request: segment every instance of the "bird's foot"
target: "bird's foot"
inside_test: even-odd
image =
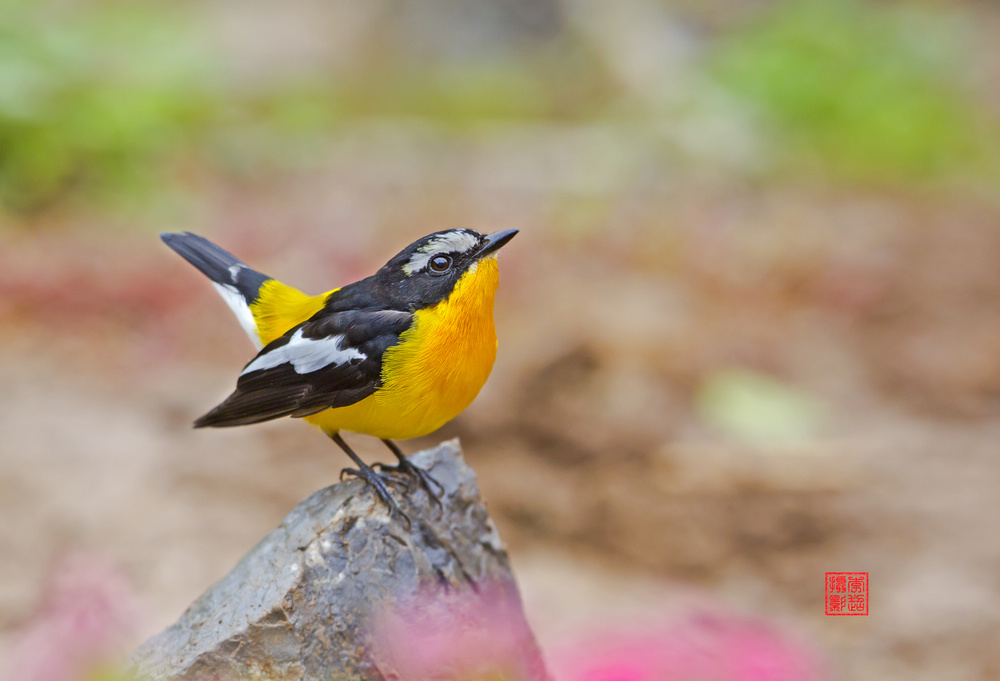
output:
[[[382,476],[365,463],[349,446],[343,439],[337,431],[327,433],[331,438],[356,464],[358,468],[346,468],[341,471],[340,479],[342,480],[345,474],[350,475],[364,479],[375,491],[378,496],[385,502],[392,512],[399,514],[405,521],[408,528],[412,528],[412,523],[410,519],[400,508],[386,485],[387,479]]]
[[[395,512],[404,519],[408,527],[412,527],[412,522],[405,512],[403,512],[395,500],[387,485],[387,478],[381,475],[370,467],[366,465],[362,465],[358,468],[345,468],[341,470],[340,477],[343,481],[345,474],[363,479],[371,487],[372,487],[380,499],[389,507],[391,512]]]
[[[418,485],[424,488],[440,509],[442,506],[440,498],[446,491],[444,487],[426,471],[414,465],[396,444],[392,440],[383,438],[382,442],[390,449],[398,461],[398,465],[392,466],[377,463],[383,470],[396,471],[408,474],[417,481]],[[433,486],[438,486],[440,493],[434,491]]]
[[[398,465],[391,465],[379,463],[373,465],[379,467],[380,471],[385,471],[391,474],[397,472],[411,476],[411,480],[416,482],[416,485],[423,487],[434,502],[441,507],[441,497],[445,492],[444,486],[426,471],[410,462],[406,457],[400,457]],[[434,491],[436,486],[439,491]]]

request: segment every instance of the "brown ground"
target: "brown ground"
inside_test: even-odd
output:
[[[494,376],[472,409],[427,442],[459,434],[510,550],[543,645],[612,617],[670,616],[700,601],[775,621],[819,644],[842,679],[987,679],[1000,673],[996,634],[1000,629],[999,535],[1000,338],[995,311],[1000,292],[997,214],[942,200],[913,209],[885,200],[817,195],[803,189],[729,204],[716,196],[693,194],[671,206],[673,228],[599,232],[571,242],[519,215],[509,223],[527,227],[505,254],[497,316],[502,345]],[[344,460],[317,432],[293,422],[222,431],[192,431],[187,424],[225,394],[251,349],[208,286],[150,235],[66,230],[32,237],[5,235],[1,285],[6,303],[0,370],[2,569],[0,623],[9,635],[34,606],[45,566],[68,549],[82,548],[107,554],[127,566],[149,615],[138,639],[166,625],[306,494],[332,481]],[[255,227],[283,209],[274,190],[232,212],[224,194],[214,236],[269,272],[313,290],[354,276],[392,253],[381,242],[402,243],[430,226],[382,227],[379,238],[360,230],[335,238],[318,215],[280,233]],[[767,447],[739,443],[704,426],[694,402],[699,384],[715,370],[736,365],[764,371],[819,397],[827,409],[824,431],[805,441]],[[824,571],[870,571],[872,613],[866,618],[824,618],[822,588]],[[362,456],[385,458],[378,444],[356,436]]]
[[[202,277],[157,241],[156,229],[202,232],[267,273],[314,292],[365,276],[412,239],[445,227],[523,230],[504,252],[497,314],[501,350],[491,380],[472,408],[433,437],[403,444],[409,451],[458,434],[506,542],[543,648],[608,620],[662,618],[704,606],[764,618],[819,646],[839,680],[1000,679],[1000,343],[1000,209],[987,184],[853,186],[807,175],[755,174],[755,141],[717,135],[712,123],[670,112],[671,97],[692,84],[681,76],[713,25],[732,22],[761,3],[675,3],[681,16],[709,15],[705,26],[662,20],[677,54],[632,52],[628,31],[658,42],[663,36],[643,30],[661,15],[652,2],[614,21],[582,10],[600,3],[543,4],[569,10],[538,18],[542,39],[558,20],[594,41],[584,63],[602,62],[594,92],[563,91],[562,111],[536,122],[482,120],[459,132],[412,118],[347,117],[298,170],[279,165],[247,173],[180,162],[176,204],[135,218],[108,219],[93,208],[58,207],[39,217],[0,220],[0,659],[37,602],[46,567],[66,552],[82,548],[121,562],[133,580],[147,614],[136,641],[163,628],[310,492],[335,480],[346,459],[317,432],[292,421],[224,431],[192,431],[189,423],[227,394],[252,347]],[[307,73],[318,64],[340,74],[364,63],[429,22],[409,12],[382,46],[351,40],[390,15],[387,5],[300,1],[293,12],[228,2],[207,3],[203,19],[249,83]],[[713,428],[703,402],[707,384],[733,367],[775,378],[819,412],[814,425],[787,416],[780,426],[800,436],[758,442]],[[871,605],[869,617],[824,617],[822,576],[825,571],[870,571]],[[364,458],[385,458],[381,444],[350,437]],[[465,49],[458,34],[437,29],[444,51]],[[434,52],[416,36],[399,54]],[[479,3],[517,9],[522,3]]]

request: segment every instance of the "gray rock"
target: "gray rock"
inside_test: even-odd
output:
[[[438,679],[468,677],[469,655],[484,664],[499,654],[506,679],[539,680],[548,678],[539,650],[525,619],[504,546],[482,502],[473,472],[465,463],[456,440],[413,455],[412,461],[432,474],[446,490],[438,508],[422,488],[408,494],[404,482],[392,486],[395,498],[412,521],[412,527],[388,509],[361,480],[351,479],[319,491],[304,500],[229,573],[194,602],[175,624],[140,646],[130,658],[136,677],[153,681],[207,679],[329,680],[334,679],[406,679],[419,677],[429,665]],[[426,638],[444,633],[444,643]],[[466,661],[450,659],[459,653]],[[491,650],[469,650],[477,645]]]

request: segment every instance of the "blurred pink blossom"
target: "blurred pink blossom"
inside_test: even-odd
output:
[[[546,656],[553,681],[821,681],[826,677],[820,656],[808,646],[762,622],[725,615],[688,617],[677,621],[605,629],[575,640]],[[379,617],[372,637],[381,672],[401,681],[459,680],[478,681],[497,679],[524,681],[545,678],[534,639],[524,620],[516,591],[496,588],[476,592],[435,589],[422,592],[410,602]]]
[[[460,679],[464,681],[495,679],[526,681],[545,678],[536,642],[523,616],[519,597],[512,584],[481,587],[476,591],[438,588],[427,589],[402,606],[381,614],[376,620],[372,637],[381,671],[403,681],[423,681],[433,679]]]
[[[136,618],[135,596],[127,580],[120,570],[99,557],[77,554],[65,558],[54,565],[44,584],[42,599],[38,610],[26,624],[14,648],[11,663],[6,677],[7,681],[78,681],[86,678],[102,665],[110,663],[123,652]]]
[[[586,639],[572,642],[548,657],[550,670],[557,681],[819,681],[825,677],[819,657],[806,647],[783,636],[760,622],[712,617],[692,617],[674,624],[616,630],[594,634]]]

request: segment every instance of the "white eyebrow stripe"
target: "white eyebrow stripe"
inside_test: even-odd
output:
[[[343,334],[317,339],[308,339],[303,337],[303,330],[298,329],[288,343],[256,358],[242,371],[241,376],[252,372],[276,367],[290,362],[297,374],[310,373],[332,365],[342,365],[354,359],[366,359],[366,355],[354,347],[343,348],[341,344],[345,338]]]
[[[452,230],[436,237],[420,248],[421,251],[432,252],[466,252],[476,247],[479,243],[479,239],[476,235],[464,230]]]
[[[431,258],[439,254],[456,252],[463,253],[470,251],[479,245],[479,236],[464,230],[452,230],[436,237],[420,247],[403,267],[405,273],[409,275],[424,269]]]

